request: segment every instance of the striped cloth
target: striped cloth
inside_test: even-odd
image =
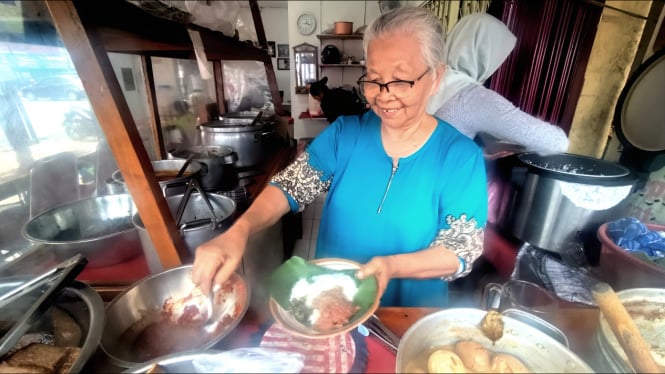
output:
[[[278,324],[273,324],[265,333],[260,344],[261,347],[269,347],[285,351],[301,353],[306,357],[302,373],[346,373],[350,372],[353,365],[356,353],[356,345],[350,333],[346,333],[329,338],[306,338],[293,335],[283,328]]]

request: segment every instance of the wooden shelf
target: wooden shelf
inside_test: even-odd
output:
[[[308,119],[323,120],[327,120],[325,116],[321,115],[312,116],[309,112],[310,111],[304,111],[303,113],[302,111],[298,117],[300,119]]]
[[[321,69],[322,68],[331,67],[335,67],[346,68],[353,67],[364,68],[365,66],[361,64],[320,64]]]
[[[363,38],[363,34],[345,34],[341,35],[333,34],[318,34],[317,37],[320,40],[341,39],[362,40]]]

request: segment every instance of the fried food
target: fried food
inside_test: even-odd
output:
[[[486,372],[490,370],[491,366],[491,353],[479,343],[469,340],[463,340],[455,343],[455,351],[462,361],[465,367],[474,372]]]
[[[75,347],[80,345],[83,335],[83,331],[77,322],[73,319],[69,313],[57,307],[51,308],[51,318],[53,326],[53,332],[55,339],[55,345],[63,347]]]
[[[493,309],[488,311],[481,321],[481,330],[485,336],[489,338],[493,343],[500,339],[503,336],[504,324],[501,313]]]
[[[492,360],[491,372],[496,373],[531,373],[531,371],[525,366],[523,362],[514,356],[509,354],[499,353],[495,354]]]
[[[438,349],[430,354],[428,361],[428,369],[429,373],[467,373],[468,371],[460,357],[455,352],[445,349]]]

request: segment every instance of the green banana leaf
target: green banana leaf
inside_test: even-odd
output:
[[[302,258],[297,256],[293,256],[277,268],[271,275],[269,279],[271,296],[284,310],[291,310],[292,304],[290,299],[291,291],[295,284],[301,279],[311,279],[312,277],[324,274],[344,274],[349,276],[355,280],[358,287],[358,291],[354,297],[353,303],[360,308],[351,319],[352,321],[357,317],[367,312],[372,306],[376,300],[378,289],[378,285],[375,277],[368,277],[364,279],[358,279],[355,277],[356,269],[349,269],[341,270],[328,268],[307,262]]]

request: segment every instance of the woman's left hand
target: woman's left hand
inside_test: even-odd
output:
[[[392,277],[392,271],[390,257],[381,256],[379,257],[375,257],[361,267],[356,274],[357,278],[363,279],[371,276],[375,276],[377,280],[379,295],[383,295],[388,283]]]

